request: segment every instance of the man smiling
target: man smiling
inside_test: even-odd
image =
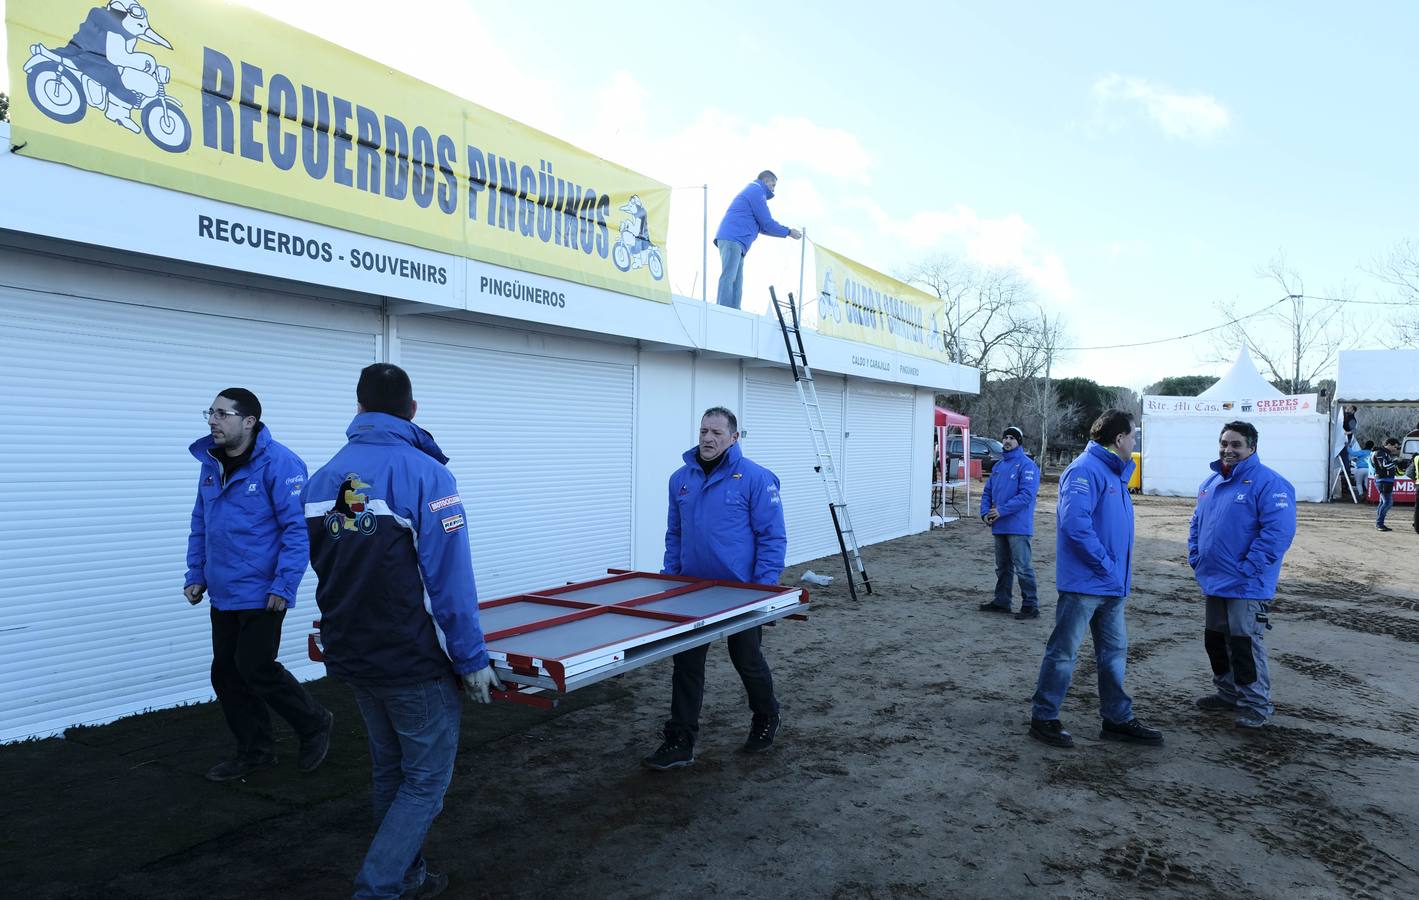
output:
[[[1238,421],[1225,424],[1219,438],[1219,459],[1210,464],[1214,473],[1201,484],[1189,531],[1188,560],[1206,599],[1204,643],[1214,676],[1215,693],[1198,699],[1195,704],[1204,711],[1235,713],[1237,727],[1254,730],[1264,727],[1272,714],[1269,677],[1263,635],[1269,627],[1268,605],[1274,597],[1282,560],[1296,533],[1295,491],[1289,481],[1263,464],[1256,455],[1258,432],[1250,423]]]

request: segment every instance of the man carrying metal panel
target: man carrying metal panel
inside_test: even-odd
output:
[[[1235,725],[1245,729],[1263,729],[1273,712],[1264,636],[1269,627],[1268,605],[1274,597],[1282,561],[1296,534],[1295,490],[1286,478],[1262,464],[1256,453],[1259,432],[1250,423],[1238,421],[1225,424],[1219,438],[1219,459],[1211,463],[1212,474],[1201,484],[1189,531],[1188,560],[1206,599],[1204,643],[1214,675],[1215,693],[1196,700],[1197,707],[1207,711],[1236,713]]]
[[[1039,484],[1039,467],[1026,454],[1021,445],[1023,434],[1020,428],[1009,426],[1002,435],[1003,457],[993,466],[981,497],[980,516],[992,529],[995,549],[996,583],[993,600],[978,606],[982,612],[1011,613],[1012,574],[1019,582],[1023,606],[1014,617],[1019,620],[1039,618],[1036,577],[1031,562],[1031,542],[1036,501]]]
[[[489,664],[480,623],[465,511],[446,458],[429,433],[411,422],[417,409],[408,375],[396,365],[378,363],[363,369],[357,387],[358,412],[347,431],[349,443],[312,477],[303,494],[312,565],[318,577],[317,593],[326,666],[331,675],[351,685],[366,725],[373,772],[374,837],[356,879],[355,898],[432,897],[447,885],[447,875],[430,871],[421,850],[451,780],[460,730],[460,680],[478,702],[489,703],[489,689],[503,687]]]
[[[737,419],[730,410],[716,406],[706,411],[701,420],[698,446],[683,453],[684,464],[669,479],[669,504],[663,573],[754,584],[776,585],[782,572],[786,551],[786,531],[777,475],[744,457],[738,443]],[[692,764],[704,689],[707,645],[674,655],[671,711],[659,749],[641,761],[646,768],[663,771]],[[761,627],[755,627],[727,637],[730,658],[744,684],[752,714],[751,729],[742,751],[753,754],[771,748],[780,723],[771,672],[761,650]]]
[[[1132,501],[1127,486],[1133,469],[1134,429],[1131,413],[1109,408],[1094,421],[1086,450],[1067,467],[1060,480],[1057,516],[1056,579],[1059,592],[1055,625],[1047,644],[1032,705],[1031,736],[1051,746],[1071,748],[1074,740],[1059,721],[1060,707],[1071,680],[1079,646],[1087,629],[1092,631],[1097,668],[1102,723],[1100,738],[1160,746],[1164,736],[1133,717],[1132,701],[1123,688],[1127,650],[1124,604],[1131,585],[1131,558],[1134,540]]]
[[[188,448],[201,465],[197,495],[191,517],[184,595],[193,606],[209,595],[213,654],[211,681],[227,722],[238,743],[237,756],[212,767],[205,777],[218,782],[237,780],[258,769],[277,764],[269,711],[273,709],[301,736],[296,765],[301,772],[312,772],[327,757],[333,718],[277,660],[284,617],[293,604],[306,568],[309,547],[299,498],[308,472],[302,459],[274,439],[261,420],[262,407],[254,393],[241,387],[222,390],[204,414],[210,433]]]

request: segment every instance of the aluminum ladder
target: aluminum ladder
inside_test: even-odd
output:
[[[872,595],[872,587],[862,559],[858,542],[852,526],[844,493],[824,423],[812,372],[804,348],[798,310],[790,291],[786,303],[779,300],[774,287],[769,287],[771,299],[780,324],[793,376],[807,420],[817,462],[814,468],[822,478],[830,512],[846,571],[851,598],[857,600],[859,580],[865,594]]]

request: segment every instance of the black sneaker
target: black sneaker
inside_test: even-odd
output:
[[[1040,614],[1038,606],[1026,606],[1014,614],[1015,620],[1022,620],[1035,619],[1039,618]]]
[[[1393,530],[1385,525],[1377,525],[1376,527],[1378,531],[1385,532],[1390,532]]]
[[[1237,704],[1224,698],[1217,694],[1213,694],[1198,698],[1195,702],[1195,707],[1208,712],[1234,712],[1237,708]]]
[[[991,602],[979,604],[979,610],[983,612],[990,612],[1008,614],[1012,611],[1009,605],[1004,606]]]
[[[655,752],[641,761],[644,767],[653,770],[662,771],[690,765],[694,762],[693,744],[687,737],[677,734],[666,734],[665,739]]]
[[[1161,731],[1150,728],[1135,718],[1124,724],[1113,723],[1107,720],[1102,720],[1101,739],[1122,741],[1147,745],[1162,745],[1164,741]]]
[[[241,779],[260,768],[271,767],[277,765],[277,758],[274,752],[264,756],[247,758],[239,757],[219,763],[208,770],[205,776],[207,780],[215,782],[226,782]]]
[[[449,882],[448,874],[426,871],[425,878],[418,888],[401,895],[401,900],[423,900],[441,895],[447,889]]]
[[[1074,742],[1071,734],[1063,729],[1061,723],[1058,719],[1050,720],[1032,719],[1029,731],[1030,736],[1049,745],[1062,748],[1071,748]]]
[[[328,753],[333,727],[333,713],[327,710],[324,713],[323,725],[317,732],[307,738],[301,740],[297,760],[298,771],[306,773],[313,771],[324,761]]]
[[[770,716],[755,714],[752,720],[750,732],[742,748],[742,752],[749,753],[758,753],[770,749],[780,725],[780,718],[777,714]]]

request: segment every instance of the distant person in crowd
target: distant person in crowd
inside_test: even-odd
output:
[[[1056,579],[1059,592],[1054,628],[1048,640],[1032,704],[1030,736],[1054,747],[1073,747],[1073,738],[1059,720],[1060,709],[1071,680],[1079,647],[1086,629],[1092,631],[1097,668],[1099,700],[1102,720],[1101,739],[1156,745],[1164,743],[1162,733],[1143,724],[1133,714],[1132,701],[1124,689],[1127,642],[1124,607],[1131,583],[1131,560],[1134,538],[1132,502],[1127,486],[1134,467],[1135,430],[1131,413],[1109,408],[1093,422],[1087,447],[1061,474],[1057,514]]]
[[[1342,462],[1346,470],[1347,476],[1353,483],[1354,479],[1353,464],[1350,452],[1358,445],[1355,439],[1355,433],[1357,429],[1357,415],[1358,407],[1354,405],[1347,405],[1343,407],[1342,426],[1345,436],[1345,449],[1341,456]]]
[[[308,544],[300,496],[308,472],[302,459],[274,439],[261,420],[262,408],[257,396],[245,388],[228,388],[219,393],[204,414],[210,432],[188,448],[200,464],[197,496],[191,516],[184,595],[193,606],[209,598],[213,656],[211,682],[228,725],[237,740],[237,755],[210,768],[205,777],[216,782],[233,781],[277,762],[270,710],[286,719],[300,739],[296,765],[301,772],[312,772],[326,758],[334,719],[277,660],[285,611],[295,606],[297,592],[307,566]]]
[[[755,239],[761,234],[777,237],[801,238],[801,231],[783,225],[774,220],[769,211],[767,201],[774,197],[778,177],[771,171],[764,170],[733,199],[719,225],[714,242],[720,253],[722,266],[717,295],[718,305],[739,309],[741,307],[744,258]]]
[[[991,527],[994,540],[996,579],[994,600],[980,604],[980,611],[1010,613],[1012,608],[1012,576],[1019,581],[1022,608],[1014,617],[1020,620],[1038,618],[1039,610],[1036,577],[1031,562],[1031,542],[1036,501],[1039,485],[1039,467],[1022,449],[1023,432],[1013,425],[1004,430],[1001,440],[1004,451],[1002,458],[994,465],[982,493],[980,508],[981,519]]]
[[[489,663],[481,628],[464,505],[444,455],[430,434],[412,422],[417,409],[408,375],[398,366],[378,362],[361,371],[356,390],[357,412],[347,431],[348,443],[312,477],[303,495],[327,671],[351,686],[365,723],[372,766],[374,836],[355,881],[355,898],[430,897],[446,888],[448,875],[432,871],[421,850],[452,778],[461,722],[460,685],[479,703],[489,703],[491,690],[503,687]]]
[[[712,407],[702,415],[698,446],[683,453],[684,464],[669,479],[669,504],[663,573],[776,586],[782,573],[786,551],[786,531],[777,475],[742,455],[736,416],[725,407]],[[692,764],[704,689],[707,645],[674,655],[670,716],[664,727],[664,740],[655,752],[641,761],[645,767],[662,771]],[[743,752],[759,753],[771,748],[781,721],[770,669],[761,650],[761,626],[728,636],[729,656],[746,690],[752,718]]]
[[[1212,474],[1201,484],[1189,531],[1188,560],[1206,600],[1204,645],[1212,670],[1216,693],[1199,698],[1195,704],[1204,711],[1234,713],[1238,728],[1261,729],[1273,714],[1264,633],[1269,627],[1268,608],[1275,594],[1283,557],[1296,535],[1296,492],[1288,480],[1263,464],[1256,454],[1258,431],[1248,422],[1236,421],[1224,425],[1219,437],[1219,459],[1211,463]]]
[[[1372,474],[1371,466],[1375,445],[1373,441],[1366,441],[1363,448],[1352,451],[1351,456],[1354,464],[1355,482],[1357,489],[1357,494],[1363,496],[1366,490],[1368,477]]]
[[[1419,454],[1416,454],[1411,460],[1405,473],[1406,477],[1415,483],[1415,487],[1419,489]],[[1414,505],[1414,517],[1413,526],[1416,533],[1419,533],[1419,496],[1416,496],[1416,501]]]
[[[1392,531],[1385,523],[1387,513],[1393,505],[1393,492],[1395,479],[1400,463],[1400,445],[1397,438],[1389,437],[1384,440],[1382,449],[1375,451],[1372,458],[1372,465],[1376,484],[1380,497],[1376,513],[1376,529],[1383,532]]]

